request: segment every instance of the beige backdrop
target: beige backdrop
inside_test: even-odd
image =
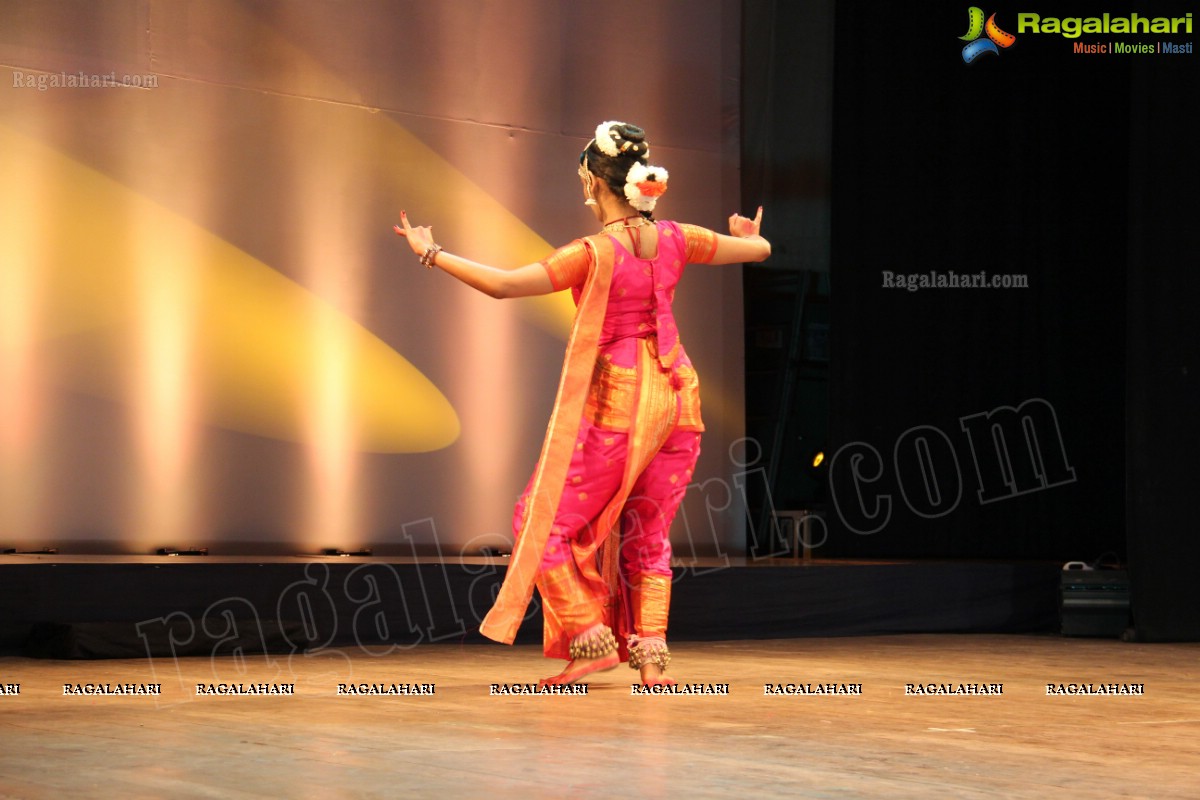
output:
[[[719,228],[737,205],[738,5],[718,0],[643,3],[451,0],[424,2],[81,0],[0,3],[0,534],[0,546],[139,552],[162,545],[208,545],[216,552],[289,552],[370,545],[379,552],[470,551],[507,539],[512,504],[533,466],[552,399],[571,307],[566,296],[499,303],[422,268],[390,228],[402,207],[453,252],[506,267],[533,261],[596,225],[579,200],[577,156],[599,120],[627,119],[649,130],[654,160],[672,172],[660,215]],[[685,342],[701,373],[708,435],[695,489],[673,534],[678,554],[742,551],[745,529],[730,446],[743,435],[741,269],[693,267],[676,300]]]

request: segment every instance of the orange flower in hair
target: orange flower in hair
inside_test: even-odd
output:
[[[649,212],[653,211],[658,198],[667,190],[668,172],[660,167],[635,163],[630,169],[627,175],[624,191],[626,197],[634,208],[640,211]]]
[[[637,187],[643,196],[656,198],[665,193],[667,187],[665,183],[657,181],[646,181],[637,183]]]

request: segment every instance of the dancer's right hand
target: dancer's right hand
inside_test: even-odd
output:
[[[432,226],[420,226],[414,227],[410,224],[405,211],[401,211],[401,225],[394,226],[394,230],[397,234],[406,238],[414,253],[422,257],[434,243],[432,232]]]

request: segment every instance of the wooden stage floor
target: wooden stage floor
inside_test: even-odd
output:
[[[901,636],[676,644],[672,675],[707,688],[728,684],[730,693],[632,696],[628,667],[596,676],[585,696],[491,695],[490,683],[525,683],[552,670],[536,647],[425,645],[386,656],[345,648],[292,658],[254,656],[240,666],[234,659],[83,661],[0,660],[0,745],[0,797],[242,798],[547,797],[1076,798],[1195,798],[1200,796],[1200,644],[1142,645],[1049,636],[911,635]],[[197,684],[295,684],[293,696],[197,696]],[[161,696],[64,696],[64,685],[161,683]],[[340,684],[435,685],[433,695],[337,696]],[[862,695],[764,695],[765,684],[861,685]],[[906,684],[945,686],[1002,684],[1002,694],[906,694]],[[1145,693],[1047,696],[1047,684],[1089,684]]]

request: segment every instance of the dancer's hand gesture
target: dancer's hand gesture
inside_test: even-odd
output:
[[[763,211],[763,207],[759,205],[756,216],[752,219],[748,218],[736,213],[729,218],[729,227],[731,235],[739,238],[745,238],[758,235],[760,231]]]
[[[401,211],[401,225],[394,226],[394,230],[397,234],[406,238],[414,253],[422,257],[434,243],[432,232],[432,226],[420,226],[414,227],[410,224],[405,211]]]

